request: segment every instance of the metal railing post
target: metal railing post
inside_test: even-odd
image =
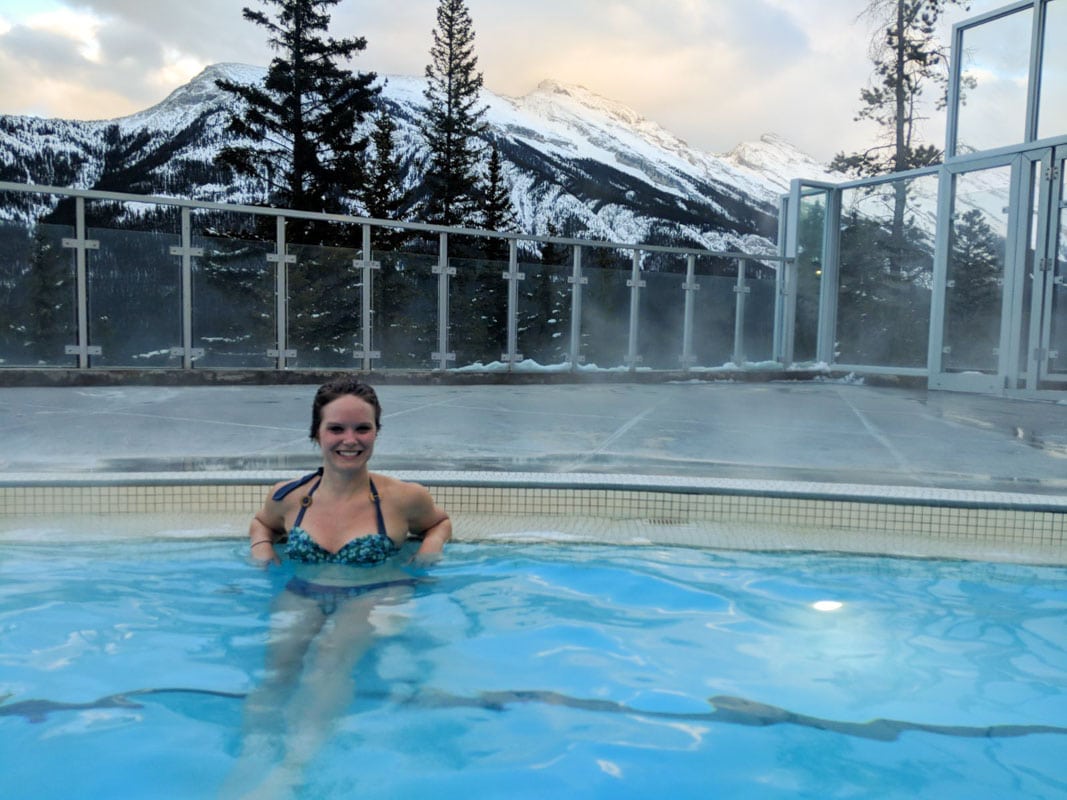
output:
[[[90,240],[86,238],[85,197],[75,197],[75,237],[62,239],[62,247],[75,250],[76,267],[75,272],[77,329],[77,344],[65,346],[65,355],[78,355],[78,368],[84,370],[89,368],[89,355],[102,355],[100,346],[89,346],[87,250],[98,250],[100,246],[99,240]]]
[[[737,281],[733,290],[736,294],[735,305],[735,316],[733,362],[738,368],[745,363],[744,338],[745,313],[746,309],[746,297],[752,291],[746,282],[746,260],[738,258],[738,268]]]
[[[581,245],[574,245],[572,275],[567,278],[572,287],[571,322],[571,338],[568,358],[572,371],[585,360],[580,351],[582,296],[582,287],[588,283],[588,278],[582,275],[582,250]]]
[[[686,278],[682,285],[684,292],[683,338],[682,351],[680,359],[682,369],[688,371],[694,364],[696,360],[692,352],[692,345],[695,303],[695,293],[700,289],[700,285],[695,281],[695,268],[696,256],[690,253],[687,257]]]
[[[181,332],[182,342],[180,346],[172,349],[172,355],[181,355],[183,369],[193,369],[193,361],[204,353],[203,349],[194,349],[192,345],[193,338],[192,307],[192,257],[201,257],[205,254],[203,248],[192,248],[192,240],[191,208],[181,208],[181,245],[170,248],[170,254],[181,258],[180,278],[181,282]]]
[[[630,298],[630,307],[628,341],[628,347],[626,361],[630,371],[634,371],[643,358],[638,353],[639,322],[640,310],[640,290],[646,286],[646,282],[641,277],[641,251],[634,249],[632,260],[631,276],[626,285],[631,289]]]
[[[439,363],[437,369],[446,370],[450,361],[455,361],[455,353],[448,351],[449,317],[449,277],[456,274],[456,268],[449,267],[448,250],[448,236],[447,232],[441,232],[439,242],[439,262],[433,269],[433,273],[438,275],[438,351],[431,353],[431,358]]]
[[[518,241],[512,238],[509,242],[509,268],[507,272],[503,273],[503,277],[508,283],[507,314],[507,352],[501,355],[501,360],[508,365],[509,372],[514,363],[522,360],[522,355],[518,351],[518,299],[519,282],[525,279],[525,274],[518,271]]]
[[[381,268],[380,262],[372,259],[372,236],[370,223],[362,225],[362,258],[353,260],[353,266],[362,270],[361,316],[362,342],[353,354],[354,358],[362,359],[362,370],[371,371],[371,360],[380,358],[380,351],[372,350],[373,338],[373,320],[374,310],[372,306],[373,288],[373,272]]]
[[[288,265],[296,262],[296,256],[287,253],[285,216],[278,216],[276,222],[276,253],[266,255],[267,262],[276,264],[276,312],[277,347],[268,350],[267,355],[276,358],[276,367],[280,370],[285,368],[287,359],[294,359],[298,356],[296,349],[287,349],[288,337],[287,319],[288,305],[288,283],[287,279]]]

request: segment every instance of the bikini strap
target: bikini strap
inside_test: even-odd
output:
[[[324,469],[320,468],[316,471],[308,474],[279,488],[273,495],[273,499],[277,501],[282,499],[293,491],[318,477],[320,480],[314,484],[306,496],[301,499],[301,504],[296,518],[293,524],[294,528],[299,526],[307,509],[311,504],[312,500],[312,496],[316,490],[321,484],[321,477]]]
[[[316,477],[322,476],[324,470],[321,468],[300,478],[285,484],[273,493],[272,499],[276,501],[280,501],[294,490],[308,483]]]
[[[372,479],[369,479],[370,485],[371,495],[375,505],[377,520],[378,530],[378,534],[389,539],[381,507],[380,498],[374,483]]]
[[[320,478],[311,488],[306,496],[302,498],[300,508],[293,524],[294,528],[299,526],[307,509],[311,504],[313,494],[321,484],[321,477],[323,469],[319,468],[316,472],[306,475],[279,488],[273,495],[273,500],[280,500],[296,489],[306,484],[317,477]],[[372,498],[375,505],[378,531],[379,535],[389,538],[381,506],[380,497],[372,478],[368,480]]]

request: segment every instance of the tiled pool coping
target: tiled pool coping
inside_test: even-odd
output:
[[[1021,493],[857,484],[576,473],[436,472],[390,471],[393,476],[431,486],[438,503],[454,516],[457,540],[525,541],[535,539],[758,549],[807,549],[1067,564],[1067,498]],[[198,527],[180,522],[216,516],[230,521],[229,534],[241,534],[242,523],[259,507],[268,485],[293,477],[291,470],[145,473],[21,473],[0,477],[0,540],[24,539],[37,519],[131,515],[154,518],[143,533],[162,535],[180,528],[184,536]],[[218,526],[199,527],[206,534],[220,535]]]

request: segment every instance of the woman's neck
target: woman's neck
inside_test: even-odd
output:
[[[332,469],[329,465],[324,465],[322,481],[322,489],[332,496],[339,497],[354,496],[365,491],[369,491],[370,481],[370,470],[365,466],[353,471]]]

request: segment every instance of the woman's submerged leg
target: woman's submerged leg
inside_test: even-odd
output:
[[[374,642],[376,629],[370,617],[377,607],[402,602],[412,594],[409,586],[391,586],[353,597],[328,598],[337,603],[327,617],[315,602],[319,617],[317,624],[311,614],[302,617],[293,611],[294,604],[291,600],[283,604],[289,608],[287,625],[276,627],[278,635],[272,637],[268,670],[263,685],[249,696],[249,719],[257,721],[245,731],[261,743],[250,755],[255,755],[260,769],[240,772],[252,781],[242,784],[248,796],[260,798],[290,797],[303,780],[304,769],[334,733],[338,722],[347,713],[357,694],[355,675],[357,665]],[[293,630],[301,624],[309,626],[304,630]]]

